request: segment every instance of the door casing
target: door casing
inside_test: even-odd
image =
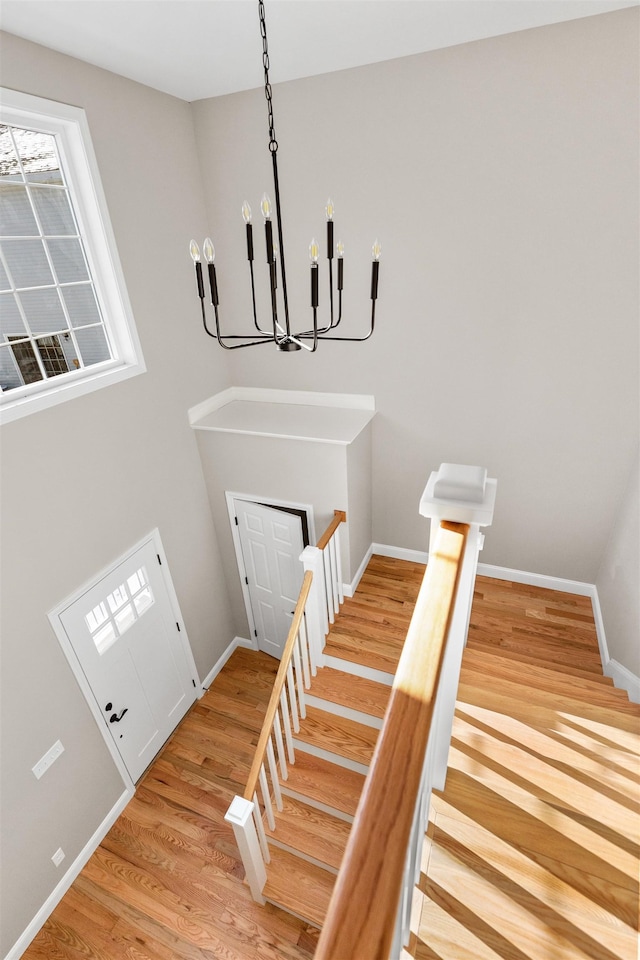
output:
[[[186,656],[194,678],[198,678],[197,696],[201,697],[205,692],[200,680],[177,597],[170,573],[167,559],[162,544],[159,531],[157,527],[118,558],[67,597],[48,613],[48,618],[105,743],[127,790],[133,795],[136,787],[105,723],[105,717],[102,707],[98,702],[63,626],[60,615],[70,605],[81,598],[94,584],[114,572],[116,568],[142,547],[151,542],[161,561],[161,571],[169,600],[177,621],[180,625],[180,634]]]
[[[248,639],[252,649],[258,649],[256,638],[256,626],[252,608],[250,595],[246,582],[247,573],[242,552],[239,534],[235,521],[236,514],[235,501],[239,500],[277,508],[292,509],[306,514],[309,542],[315,545],[316,537],[313,506],[309,504],[303,504],[250,494],[226,491],[225,493],[231,529],[244,603],[250,630],[250,635]]]

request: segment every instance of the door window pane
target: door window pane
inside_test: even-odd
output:
[[[33,344],[27,340],[12,344],[11,349],[18,368],[25,384],[39,381],[43,379],[43,376],[37,360]],[[16,338],[9,338],[10,343]]]
[[[56,336],[52,337],[39,338],[36,342],[45,372],[47,377],[53,377],[69,371],[65,356],[61,347],[59,338]]]

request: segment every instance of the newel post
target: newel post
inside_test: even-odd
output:
[[[240,796],[235,796],[224,818],[233,828],[236,841],[245,870],[245,874],[254,900],[263,905],[266,902],[262,892],[266,882],[266,870],[254,819],[254,804]]]
[[[305,610],[310,652],[313,663],[316,668],[322,666],[324,661],[323,652],[325,641],[329,628],[326,601],[326,593],[323,551],[314,546],[307,546],[301,555],[304,571],[311,571],[313,575],[312,583]]]
[[[443,790],[446,777],[448,756],[463,652],[467,639],[479,554],[484,542],[484,535],[479,528],[492,525],[498,480],[487,477],[487,470],[481,467],[443,463],[438,470],[431,473],[419,506],[420,514],[431,519],[430,551],[432,550],[439,523],[443,520],[470,524],[458,587],[457,597],[444,658],[434,714],[434,729],[433,788]]]

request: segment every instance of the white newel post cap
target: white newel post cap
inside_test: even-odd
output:
[[[438,470],[431,473],[419,505],[419,513],[428,518],[488,526],[492,524],[498,480],[487,477],[487,468],[459,464],[443,463]]]

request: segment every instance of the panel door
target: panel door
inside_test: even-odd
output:
[[[60,619],[94,695],[102,710],[104,719],[132,779],[136,783],[196,698],[195,680],[183,636],[178,628],[153,542],[149,541],[88,590],[60,614]]]
[[[301,520],[299,516],[260,504],[237,500],[236,507],[241,548],[248,580],[248,586],[259,649],[280,659],[284,647],[303,580],[304,572],[300,556],[304,548]]]

